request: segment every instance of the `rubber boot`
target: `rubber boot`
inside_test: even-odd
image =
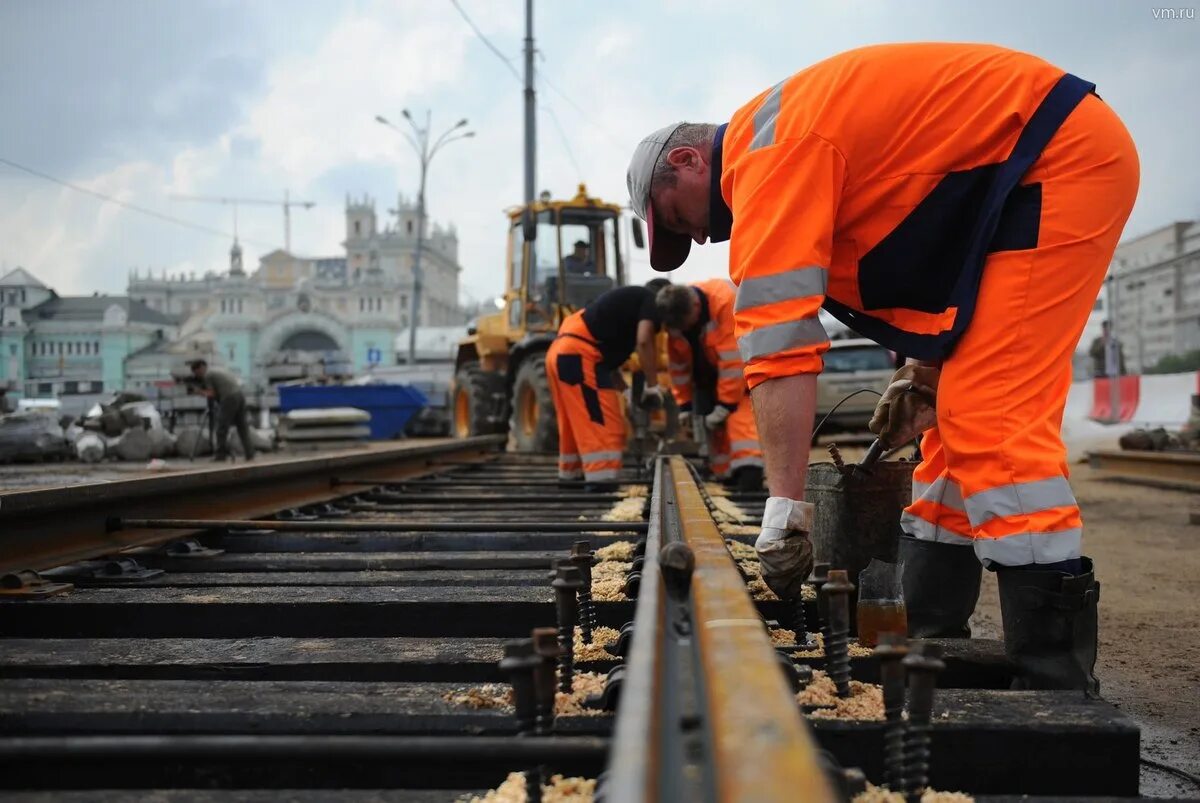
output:
[[[1063,572],[1033,568],[997,568],[997,574],[1007,656],[1020,670],[1013,688],[1026,689],[1077,689],[1089,694],[1097,694],[1100,686],[1094,674],[1097,652],[1099,583],[1095,581],[1092,561],[1084,556],[1080,575],[1071,575]]]
[[[899,542],[898,557],[903,566],[902,579],[909,635],[914,638],[970,638],[969,620],[979,598],[982,567],[972,548],[924,540],[903,533]]]

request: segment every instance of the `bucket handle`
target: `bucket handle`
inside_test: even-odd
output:
[[[814,429],[811,435],[812,440],[816,438],[827,421],[837,410],[841,405],[855,396],[864,393],[872,393],[882,398],[882,394],[874,389],[868,388],[861,388],[847,395],[837,402],[833,407],[822,419]]]

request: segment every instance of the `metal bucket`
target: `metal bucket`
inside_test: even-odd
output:
[[[848,570],[849,579],[857,585],[858,575],[873,558],[889,562],[897,561],[900,513],[911,501],[912,473],[916,463],[909,461],[887,461],[876,464],[871,474],[845,478],[832,463],[817,463],[809,466],[805,499],[816,507],[812,537],[816,562],[828,563],[832,568]]]

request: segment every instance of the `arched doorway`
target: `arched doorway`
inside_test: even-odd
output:
[[[301,351],[324,352],[339,350],[339,345],[330,335],[324,332],[315,330],[302,330],[290,334],[280,345],[279,351]]]

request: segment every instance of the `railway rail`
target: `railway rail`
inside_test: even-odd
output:
[[[710,492],[683,458],[658,458],[650,471],[632,465],[599,494],[557,481],[551,457],[501,454],[499,439],[481,438],[72,488],[0,494],[0,713],[0,794],[15,800],[198,800],[237,799],[447,801],[495,787],[514,771],[542,781],[555,774],[602,779],[599,795],[610,802],[839,800],[884,777],[884,722],[822,718],[798,703],[796,693],[826,661],[771,642],[767,624],[803,630],[819,613],[752,597],[726,540],[752,541],[742,530],[723,530]],[[929,714],[927,780],[934,787],[990,795],[1136,795],[1138,779],[1138,729],[1109,704],[1067,693],[1008,691],[1012,673],[995,642],[949,640],[909,645],[945,662]],[[632,552],[604,586],[591,552],[620,543]],[[556,709],[555,688],[574,688],[573,678],[586,678],[599,694]],[[878,655],[850,658],[849,675],[861,682],[881,679]],[[621,633],[600,651],[576,652],[576,627],[582,645],[608,627]],[[731,496],[750,522],[761,514],[762,496]],[[606,520],[615,507],[636,510],[629,520]]]

